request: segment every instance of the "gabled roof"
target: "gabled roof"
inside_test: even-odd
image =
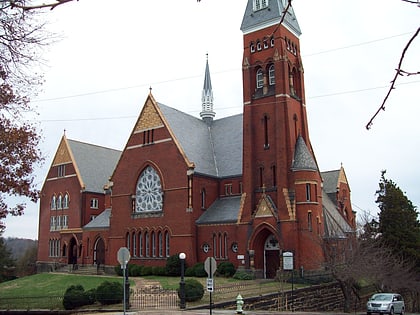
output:
[[[110,227],[110,221],[111,209],[107,208],[109,209],[106,209],[100,214],[95,218],[83,227],[83,230],[91,230],[106,229]]]
[[[159,103],[157,103],[164,117],[186,156],[190,162],[194,163],[195,167],[195,172],[216,177],[224,177],[237,176],[242,174],[242,123],[243,115],[240,114],[216,120],[209,125],[204,121],[175,109]]]
[[[325,235],[323,235],[327,238],[345,238],[349,235],[347,234],[355,231],[352,228],[347,222],[343,216],[339,213],[335,204],[328,196],[323,189],[323,194],[322,198],[323,202],[323,206]]]
[[[317,171],[318,169],[317,165],[314,158],[310,152],[302,136],[299,135],[297,139],[295,147],[294,158],[292,162],[292,170],[296,171],[300,170],[304,170]]]
[[[73,158],[73,162],[78,171],[79,180],[81,181],[83,190],[84,189],[91,192],[103,192],[103,187],[108,181],[116,165],[121,154],[121,151],[95,145],[85,143],[73,140],[67,139],[68,144]]]
[[[323,181],[323,189],[332,201],[336,203],[337,190],[340,186],[340,182],[344,183],[348,185],[348,183],[346,175],[343,167],[339,168],[341,169],[328,171],[321,172],[321,176]]]
[[[254,11],[254,0],[249,0],[246,8],[241,26],[242,33],[248,33],[255,30],[278,24],[280,21],[284,10],[287,5],[288,0],[272,0],[268,1],[268,6],[262,9]],[[290,7],[284,19],[283,24],[285,26],[297,36],[301,36],[301,31],[293,9],[294,8]]]
[[[220,198],[215,201],[200,217],[195,223],[199,225],[212,224],[218,224],[237,223],[240,207],[241,196],[230,197]]]

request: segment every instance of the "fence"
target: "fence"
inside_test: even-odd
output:
[[[179,300],[178,295],[176,290],[165,290],[158,288],[143,288],[141,289],[134,289],[130,295],[130,309],[164,309],[166,310],[179,308]]]

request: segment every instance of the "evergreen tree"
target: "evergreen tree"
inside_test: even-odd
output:
[[[11,279],[13,275],[11,271],[15,265],[15,262],[10,251],[8,249],[5,244],[4,239],[0,233],[0,282],[2,282]]]
[[[385,178],[385,171],[382,171],[381,179],[379,185],[379,189],[376,193],[377,197],[376,202],[380,208],[379,219],[379,228],[380,238],[386,246],[390,248],[394,254],[408,262],[414,263],[419,271],[420,269],[420,224],[418,220],[418,213],[416,208],[396,184],[392,180]]]

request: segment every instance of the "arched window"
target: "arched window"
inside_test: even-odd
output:
[[[263,119],[264,129],[264,149],[266,150],[270,148],[269,141],[268,125],[268,121],[269,119],[267,115],[264,115]]]
[[[57,200],[56,195],[53,195],[51,199],[51,210],[56,210],[57,208]]]
[[[262,88],[263,86],[264,81],[263,80],[263,72],[261,68],[257,70],[256,77],[256,87],[258,88]]]
[[[126,246],[127,248],[130,252],[131,254],[130,248],[131,250],[130,242],[131,244],[130,239],[130,235],[128,232],[126,235]]]
[[[132,237],[132,247],[133,251],[132,249],[133,255],[135,257],[137,257],[137,237],[135,232],[133,232]]]
[[[148,257],[150,256],[150,252],[149,249],[150,251],[149,234],[148,232],[145,232],[145,256]]]
[[[143,257],[143,241],[142,234],[140,231],[138,234],[139,251],[139,256],[142,257]]]
[[[169,233],[167,230],[165,233],[165,251],[166,257],[169,257],[170,255],[170,240]]]
[[[154,231],[151,234],[152,250],[152,257],[156,257],[156,235]]]
[[[269,85],[275,85],[275,69],[274,64],[271,64],[269,67],[269,72],[268,70],[269,76]]]
[[[158,247],[159,257],[163,257],[163,238],[162,233],[160,230],[158,233]]]
[[[255,46],[254,42],[251,42],[250,45],[250,49],[251,53],[254,53],[255,51]]]
[[[57,209],[62,209],[63,205],[62,200],[63,202],[63,198],[61,194],[58,196],[57,203]]]
[[[206,192],[204,188],[203,188],[201,192],[201,207],[202,209],[206,209]]]
[[[68,209],[69,207],[69,195],[67,192],[64,196],[63,203],[63,207],[64,209]]]
[[[136,212],[162,211],[163,205],[163,195],[160,178],[156,171],[152,166],[147,166],[141,174],[137,183],[136,190]]]

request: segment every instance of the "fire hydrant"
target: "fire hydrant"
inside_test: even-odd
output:
[[[243,309],[242,309],[244,302],[242,297],[239,293],[236,299],[236,303],[237,307],[236,310],[236,314],[241,314],[243,313]]]

